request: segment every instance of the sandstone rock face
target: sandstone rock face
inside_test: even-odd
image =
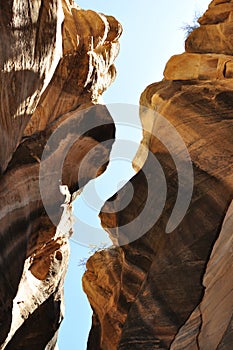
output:
[[[231,203],[224,220],[220,234],[215,244],[210,257],[203,280],[203,284],[205,288],[204,296],[200,304],[191,315],[189,319],[186,323],[179,331],[170,349],[197,349],[201,348],[206,349],[229,349],[232,345],[232,312],[233,308],[232,273],[232,255],[233,237],[232,233],[233,221],[233,204]],[[193,334],[193,337],[187,337],[187,334]]]
[[[198,20],[201,26],[190,34],[186,41],[186,51],[190,52],[201,53],[214,53],[221,54],[232,55],[233,46],[232,19],[233,9],[233,5],[231,1],[225,0],[217,0],[211,2],[208,9],[204,15]]]
[[[101,15],[89,10],[87,11],[71,7],[68,2],[64,2],[63,6],[65,17],[62,29],[63,33],[63,54],[50,84],[43,95],[36,109],[24,131],[24,135],[27,136],[45,129],[47,124],[52,122],[60,115],[73,110],[89,101],[98,102],[98,99],[115,78],[115,68],[113,64],[119,50],[119,44],[118,39],[121,34],[121,27],[114,17]]]
[[[34,110],[43,91],[48,84],[55,70],[60,58],[62,51],[61,26],[63,18],[61,0],[56,0],[52,1],[48,0],[44,4],[41,0],[35,3],[28,3],[28,1],[22,1],[21,4],[11,1],[5,1],[0,10],[1,24],[0,60],[1,72],[1,113],[0,117],[1,123],[1,134],[0,161],[1,173],[5,170],[10,159],[21,139],[25,128]]]
[[[100,15],[91,11],[83,11],[70,0],[47,0],[45,1],[5,1],[0,10],[1,24],[0,46],[1,92],[0,130],[1,134],[0,161],[1,170],[0,181],[1,200],[0,207],[0,349],[31,349],[42,350],[55,348],[58,329],[63,317],[63,284],[68,262],[69,251],[68,238],[72,232],[72,193],[103,171],[103,158],[107,164],[112,143],[101,146],[100,142],[114,138],[115,129],[110,115],[104,106],[96,105],[99,97],[112,81],[115,75],[114,61],[119,49],[118,39],[121,33],[121,25],[112,17]],[[81,162],[87,153],[93,149],[94,156],[82,164],[82,178],[77,176]],[[47,143],[55,133],[59,137],[53,142]]]
[[[146,88],[141,97],[141,116],[144,133],[143,145],[148,147],[150,151],[146,162],[136,176],[119,192],[116,200],[107,202],[101,216],[102,224],[108,231],[114,242],[122,246],[97,253],[88,261],[87,270],[83,279],[83,285],[93,309],[93,323],[88,342],[88,349],[118,350],[141,349],[193,349],[203,350],[232,349],[233,340],[232,327],[233,306],[232,301],[233,280],[232,275],[232,215],[233,173],[232,157],[233,145],[233,125],[232,121],[233,105],[233,83],[231,71],[232,60],[231,35],[230,29],[233,25],[232,12],[233,1],[212,1],[207,11],[200,19],[201,27],[193,31],[186,41],[186,53],[171,58],[167,65],[162,82],[155,83]],[[192,161],[194,184],[191,202],[184,218],[174,230],[168,234],[166,228],[177,199],[179,175],[174,159],[184,162],[183,155],[176,143],[170,153],[166,144],[168,139],[172,147],[172,136],[167,128],[163,126],[164,117],[176,129],[187,147]],[[138,219],[143,209],[147,204],[147,218],[156,217],[158,208],[155,201],[147,202],[151,190],[148,180],[156,187],[155,199],[163,194],[158,186],[158,173],[153,171],[150,161],[150,155],[158,160],[166,176],[167,188],[166,203],[158,220],[147,230],[147,221]],[[122,202],[131,185],[135,191],[131,202],[122,210]],[[138,154],[134,161],[135,168],[141,168],[143,151],[139,150]],[[184,172],[184,186],[191,180]],[[133,241],[140,229],[145,234]]]

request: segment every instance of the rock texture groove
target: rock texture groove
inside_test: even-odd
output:
[[[116,200],[107,202],[101,216],[102,224],[118,247],[98,252],[89,259],[83,281],[83,285],[93,309],[93,321],[88,342],[88,350],[170,349],[175,350],[231,350],[233,345],[233,330],[232,323],[233,309],[232,220],[233,164],[232,160],[233,144],[233,1],[213,0],[199,21],[200,26],[187,37],[184,54],[174,56],[169,60],[165,68],[163,81],[155,83],[147,87],[141,96],[141,120],[145,130],[150,125],[151,132],[144,132],[142,144],[147,146],[160,162],[166,176],[167,186],[167,197],[166,204],[160,217],[150,230],[137,240],[131,242],[136,232],[145,225],[144,221],[132,223],[130,231],[124,228],[126,223],[131,222],[139,215],[147,200],[148,190],[145,172],[156,183],[157,174],[148,168],[148,159],[142,167],[140,150],[134,162],[142,168],[121,191],[121,199],[133,185],[134,193],[132,200],[125,209],[121,210],[121,202]],[[148,114],[143,107],[156,112],[166,118],[177,130],[186,144],[193,164],[194,178],[194,186],[192,198],[188,211],[177,228],[169,234],[165,233],[166,225],[176,201],[178,181],[174,162],[166,147],[153,135],[160,125],[153,113]],[[148,213],[148,217],[155,215],[156,209],[151,202]],[[172,137],[164,129],[164,137]],[[174,151],[179,155],[179,149]]]

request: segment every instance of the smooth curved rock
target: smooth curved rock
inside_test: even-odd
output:
[[[232,247],[231,210],[222,224],[233,197],[233,167],[232,163],[233,131],[232,115],[233,111],[233,82],[230,70],[232,58],[231,34],[224,36],[227,28],[231,28],[233,24],[231,15],[222,14],[225,3],[230,4],[224,10],[231,8],[232,1],[213,1],[202,18],[203,24],[190,35],[186,42],[186,53],[174,57],[167,63],[164,80],[147,87],[141,96],[141,118],[144,131],[143,146],[149,148],[149,155],[144,166],[142,161],[145,157],[142,146],[134,160],[135,169],[141,169],[135,177],[110,201],[106,203],[103,211],[100,215],[103,227],[108,231],[114,243],[123,246],[107,251],[98,252],[88,260],[86,273],[83,278],[83,285],[93,309],[93,326],[89,335],[88,350],[100,349],[104,350],[155,349],[168,350],[166,349],[215,350],[220,349],[231,350],[233,342],[232,325]],[[194,185],[191,203],[181,222],[171,233],[167,234],[166,228],[177,199],[178,187],[178,175],[175,160],[179,159],[181,163],[185,160],[178,143],[172,144],[173,139],[169,127],[164,127],[164,118],[177,130],[188,149],[193,165]],[[157,215],[158,208],[154,201],[162,195],[158,172],[153,170],[150,160],[152,155],[158,160],[164,172],[167,184],[167,199],[161,215],[148,230],[147,221]],[[121,210],[124,197],[133,185],[134,195],[127,207]],[[155,189],[154,200],[148,201],[150,189],[148,180],[152,181]],[[141,211],[147,205],[147,220],[140,219]],[[185,167],[183,173],[185,180],[184,185],[190,181]],[[133,241],[141,230],[141,237]],[[169,143],[171,151],[165,146]]]
[[[91,11],[83,11],[71,1],[5,1],[0,10],[1,26],[0,53],[1,77],[1,111],[0,117],[1,133],[0,161],[1,165],[0,190],[1,194],[0,213],[0,349],[24,349],[47,350],[55,349],[59,327],[64,315],[63,286],[68,263],[69,251],[68,239],[72,233],[72,207],[73,193],[104,171],[103,160],[107,165],[113,140],[102,145],[103,141],[114,139],[115,129],[112,119],[105,106],[95,104],[99,97],[112,81],[115,75],[114,61],[119,49],[118,39],[121,33],[121,25],[112,17],[100,15]],[[42,188],[43,175],[47,175],[44,192],[48,199],[48,208],[45,205]],[[59,137],[55,143],[48,142],[57,131]],[[93,157],[85,158],[91,149]],[[92,20],[98,21],[99,26],[94,26]],[[46,165],[46,174],[40,171]],[[80,167],[82,163],[82,171],[79,177]],[[86,124],[90,128],[85,130]]]
[[[24,132],[25,137],[45,129],[47,125],[51,123],[62,114],[69,110],[71,111],[87,103],[94,102],[98,102],[98,99],[115,78],[115,68],[113,63],[119,51],[119,44],[118,40],[122,30],[120,24],[113,17],[95,13],[94,11],[88,10],[82,10],[74,5],[70,5],[68,0],[63,0],[63,6],[65,17],[62,29],[63,31],[63,54],[56,71],[50,84],[44,93],[35,112],[29,122]]]
[[[34,112],[42,93],[49,83],[53,75],[62,53],[62,41],[61,30],[62,22],[64,17],[61,5],[61,0],[29,2],[25,0],[19,1],[6,0],[1,7],[0,12],[1,23],[0,28],[1,32],[0,45],[1,110],[0,113],[1,140],[0,153],[0,172],[5,171],[13,153],[21,140],[24,130],[33,112]]]
[[[231,204],[224,219],[221,231],[212,251],[206,270],[203,281],[205,289],[204,295],[200,304],[180,330],[172,344],[171,350],[196,349],[194,350],[203,349],[209,350],[216,349],[230,349],[232,342],[233,299],[232,258],[233,237],[232,233],[233,221],[233,204]],[[193,337],[188,337],[188,335],[193,335]]]

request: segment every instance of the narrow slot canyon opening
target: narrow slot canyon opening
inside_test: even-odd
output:
[[[83,188],[73,203],[74,213],[74,232],[70,240],[70,247],[71,251],[67,274],[65,282],[65,318],[62,324],[59,336],[59,350],[65,349],[67,343],[63,345],[63,339],[70,339],[69,346],[73,348],[77,347],[77,342],[80,349],[86,348],[88,334],[91,327],[91,321],[92,311],[85,294],[82,289],[82,276],[84,272],[87,259],[97,250],[110,248],[114,244],[110,239],[107,232],[102,228],[99,216],[102,207],[108,199],[114,201],[117,195],[117,191],[121,189],[135,174],[132,163],[140,145],[142,137],[142,129],[139,114],[139,107],[137,106],[122,104],[112,104],[107,107],[114,121],[116,129],[115,139],[110,154],[109,163],[103,174],[87,183]],[[71,335],[74,324],[79,333],[78,339]],[[133,193],[130,193],[125,206],[131,200]],[[78,314],[85,315],[83,318],[78,317]]]
[[[86,0],[8,1],[1,8],[2,25],[1,44],[1,126],[0,171],[1,190],[0,217],[1,267],[0,314],[0,350],[59,350],[76,349],[81,350],[152,349],[156,348],[177,350],[196,347],[203,349],[225,349],[233,343],[233,281],[231,277],[233,264],[232,245],[233,210],[232,201],[233,186],[232,149],[233,44],[227,38],[233,23],[233,0],[166,0],[160,3],[151,0],[129,3]]]
[[[202,13],[207,7],[210,0],[200,1],[193,0],[188,3],[181,0],[175,4],[171,0],[167,0],[157,6],[154,1],[150,0],[144,4],[138,1],[133,3],[128,2],[123,4],[118,2],[108,3],[104,0],[94,1],[81,0],[76,2],[82,9],[90,9],[116,17],[123,26],[123,34],[120,41],[121,45],[120,54],[116,63],[118,73],[116,81],[104,94],[105,103],[129,103],[136,105],[143,90],[151,83],[163,79],[163,71],[166,63],[172,55],[184,52],[184,40],[185,34],[182,29],[186,23],[192,23],[195,13]],[[131,157],[125,161],[121,159],[114,159],[114,154],[118,141],[122,148],[127,139],[129,143],[139,144],[142,132],[140,126],[133,134],[133,140],[130,128],[126,121],[118,123],[113,104],[110,112],[116,125],[116,139],[111,152],[111,160],[106,170],[102,175],[88,183],[73,204],[76,221],[76,229],[70,241],[71,254],[65,284],[65,316],[59,332],[58,344],[59,350],[74,349],[82,350],[87,348],[88,335],[91,325],[92,310],[82,289],[82,277],[85,267],[79,266],[81,260],[85,266],[86,259],[96,250],[94,249],[113,245],[107,234],[100,225],[99,213],[103,203],[116,193],[135,173],[132,167],[132,160],[135,154],[131,153]],[[138,107],[134,106],[137,118],[138,118]],[[143,30],[140,24],[143,20]],[[129,124],[136,121],[131,119]]]

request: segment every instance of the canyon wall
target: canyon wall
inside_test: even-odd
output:
[[[69,251],[68,239],[72,232],[72,193],[80,187],[77,176],[81,162],[87,153],[92,149],[94,156],[82,165],[81,186],[104,171],[103,158],[107,165],[111,144],[104,146],[100,142],[114,138],[115,129],[112,119],[105,107],[98,104],[99,98],[115,77],[115,68],[113,64],[119,50],[118,39],[121,33],[121,26],[113,17],[82,10],[71,0],[20,1],[6,0],[1,4],[0,13],[0,65],[1,97],[0,120],[0,248],[0,349],[24,350],[29,349],[42,350],[55,348],[58,329],[63,317],[63,285],[68,263]]]
[[[147,87],[141,96],[141,118],[144,129],[144,136],[141,147],[134,161],[135,168],[142,168],[118,194],[114,200],[106,202],[104,210],[100,215],[103,225],[114,242],[118,247],[95,253],[87,263],[87,270],[83,278],[83,286],[93,309],[93,320],[88,342],[88,350],[96,349],[109,350],[149,349],[230,350],[233,345],[233,306],[232,227],[233,164],[232,160],[233,142],[233,1],[214,0],[199,21],[200,26],[191,33],[185,41],[185,53],[171,57],[166,66],[163,80]],[[180,188],[193,183],[193,190],[190,204],[180,223],[168,232],[167,225],[178,201],[185,197],[178,198]],[[155,157],[163,169],[167,185],[166,202],[160,216],[157,212],[158,200],[163,194],[159,186],[159,171],[154,171],[151,161]],[[185,164],[187,159],[170,131],[175,129],[180,135],[186,146],[192,161],[193,174],[184,166],[181,174],[176,164]],[[134,192],[131,202],[122,210],[122,203],[127,193],[133,186]],[[141,213],[146,206],[148,220],[158,217],[148,229],[146,219],[141,218]],[[144,145],[149,148],[148,158],[143,166],[141,159]],[[150,199],[153,185],[156,190]],[[179,209],[176,214],[180,215]]]
[[[142,143],[133,163],[138,174],[110,201],[106,202],[104,210],[100,215],[103,227],[107,230],[116,247],[98,252],[88,260],[83,285],[93,309],[93,321],[87,345],[88,350],[141,349],[231,350],[233,344],[232,323],[233,304],[232,251],[232,215],[233,173],[232,169],[233,129],[232,119],[233,107],[233,1],[214,0],[199,21],[200,26],[187,37],[184,54],[171,57],[165,68],[163,81],[149,85],[141,95],[141,118],[144,131]],[[112,144],[101,142],[114,138],[115,128],[111,117],[105,107],[98,104],[101,95],[115,78],[114,62],[119,50],[120,25],[113,17],[82,10],[70,0],[20,1],[6,0],[1,6],[0,63],[1,67],[0,152],[0,350],[54,349],[63,315],[63,285],[68,263],[69,251],[68,239],[72,233],[72,206],[73,194],[90,180],[102,173],[107,165]],[[187,154],[180,146],[175,129],[191,156],[193,171],[188,167]],[[185,188],[193,187],[190,204],[184,209]],[[122,202],[133,187],[134,193],[131,202],[122,210]],[[93,156],[83,163],[85,156],[92,148]],[[174,226],[174,208],[176,217],[181,221]],[[163,173],[166,180],[166,194],[164,190]],[[141,214],[146,207],[146,219]],[[82,162],[82,173],[80,178],[79,169]]]

